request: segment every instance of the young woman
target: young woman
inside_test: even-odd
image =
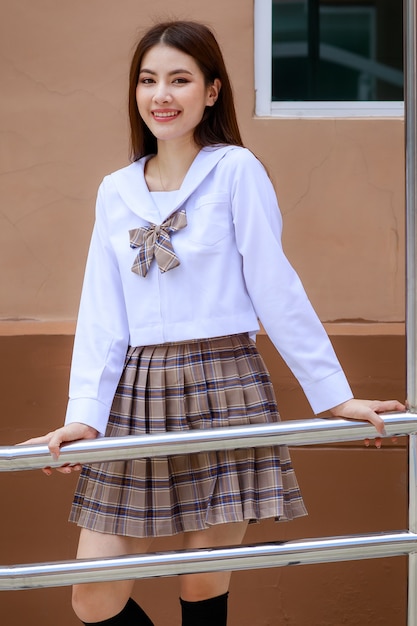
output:
[[[96,220],[86,270],[74,348],[66,426],[33,441],[46,442],[56,457],[63,442],[106,436],[120,436],[279,421],[279,417],[269,376],[253,340],[261,321],[274,344],[295,374],[316,414],[329,409],[334,416],[370,421],[381,435],[385,426],[379,412],[405,409],[396,401],[361,401],[354,398],[328,338],[281,246],[281,220],[275,193],[262,164],[242,144],[236,119],[230,83],[218,45],[209,29],[195,22],[169,22],[153,26],[139,42],[131,64],[130,83],[131,165],[105,178],[98,193]],[[289,519],[306,514],[286,446],[174,456],[168,458],[94,464],[83,468],[70,516],[81,528],[78,558],[91,558],[146,552],[153,537],[182,533],[185,549],[240,544],[249,522],[266,518]],[[74,612],[85,624],[150,626],[153,622],[131,598],[133,580],[75,585],[73,595]],[[184,575],[179,578],[183,626],[226,625],[229,572]],[[64,474],[75,468],[62,467]]]

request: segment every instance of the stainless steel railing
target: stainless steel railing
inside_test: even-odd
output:
[[[417,534],[407,529],[397,532],[293,541],[216,549],[187,551],[177,551],[160,554],[133,555],[116,558],[80,560],[0,567],[0,590],[11,590],[70,585],[74,583],[141,578],[211,571],[234,570],[273,567],[403,555],[411,555],[417,551]],[[313,419],[267,425],[133,437],[113,438],[73,443],[64,446],[60,460],[53,461],[46,446],[41,445],[0,447],[0,471],[11,471],[36,469],[46,465],[55,466],[65,463],[73,463],[148,457],[206,450],[251,447],[274,444],[302,445],[360,440],[375,437],[375,429],[366,423],[341,420]],[[385,414],[387,436],[413,435],[417,430],[417,414],[407,413]],[[410,488],[415,489],[416,472],[410,472]]]
[[[416,181],[417,165],[417,34],[417,11],[416,0],[403,0],[404,16],[404,58],[405,80],[404,100],[405,106],[405,165],[406,191],[405,195],[406,209],[406,328],[407,350],[407,397],[411,413],[417,413],[417,369],[416,365],[417,353],[417,221],[416,217],[417,211]],[[409,481],[409,528],[411,532],[417,532],[417,495],[415,491],[415,480],[417,460],[417,447],[416,436],[412,435],[410,439]],[[417,575],[417,551],[409,555],[408,598],[408,626],[417,626],[417,599],[416,595]]]
[[[46,466],[55,467],[68,464],[165,456],[175,454],[191,453],[210,450],[221,450],[284,444],[293,446],[352,441],[375,437],[376,431],[370,424],[340,419],[312,419],[306,420],[217,429],[112,438],[105,438],[78,442],[63,446],[59,460],[54,462],[46,445],[28,445],[5,447],[0,447],[0,471],[15,471],[41,468]],[[406,413],[384,414],[387,435],[392,437],[411,434],[417,431],[417,415]]]
[[[79,583],[170,576],[181,574],[221,571],[228,571],[331,562],[406,555],[417,549],[417,534],[404,531],[387,533],[293,541],[226,548],[206,549],[126,556],[115,558],[69,561],[49,563],[0,567],[0,590],[16,590],[70,585]]]

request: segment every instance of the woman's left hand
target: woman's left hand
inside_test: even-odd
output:
[[[332,416],[361,421],[367,421],[374,425],[378,433],[383,436],[386,435],[384,422],[379,413],[398,411],[405,411],[405,406],[401,403],[395,400],[382,401],[376,400],[369,400],[351,399],[329,410]],[[380,437],[375,437],[375,446],[380,449],[382,441]],[[365,439],[365,445],[369,447],[369,439]]]

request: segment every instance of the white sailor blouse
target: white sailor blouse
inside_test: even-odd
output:
[[[261,321],[269,337],[300,383],[314,412],[319,413],[351,398],[352,393],[326,333],[311,305],[298,276],[284,255],[281,243],[282,220],[273,186],[263,166],[249,150],[234,146],[216,146],[202,149],[196,157],[166,214],[161,215],[147,187],[144,175],[146,157],[104,178],[98,193],[95,223],[86,268],[74,345],[66,423],[77,422],[88,424],[104,435],[114,395],[121,375],[128,346],[138,346],[221,336],[245,332],[255,337]]]

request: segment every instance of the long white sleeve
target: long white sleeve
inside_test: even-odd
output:
[[[243,259],[243,269],[246,285],[255,310],[268,335],[300,383],[315,413],[320,413],[352,397],[352,393],[329,339],[309,300],[297,274],[284,254],[281,242],[282,221],[273,187],[262,165],[247,151],[238,161],[232,202],[237,245]]]
[[[77,422],[88,424],[104,434],[112,402],[123,367],[129,339],[129,331],[125,309],[123,289],[117,260],[110,244],[110,236],[107,230],[103,192],[101,187],[97,197],[96,220],[90,246],[86,268],[77,324],[72,363],[69,393],[70,397],[67,410],[66,423]]]

